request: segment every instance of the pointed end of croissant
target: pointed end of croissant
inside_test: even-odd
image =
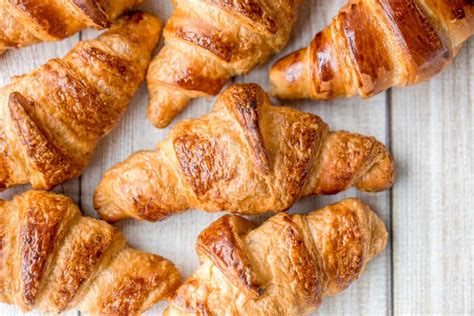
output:
[[[273,96],[285,99],[289,99],[310,98],[310,79],[309,68],[307,64],[307,49],[302,49],[281,59],[276,63],[273,66],[270,71],[271,93]]]
[[[368,192],[378,192],[383,191],[389,189],[393,186],[395,180],[396,174],[396,170],[394,162],[392,156],[387,148],[383,144],[379,143],[377,146],[378,154],[373,165],[355,184],[355,186],[358,190]]]
[[[105,221],[109,223],[114,223],[120,221],[129,217],[115,202],[110,196],[107,191],[103,186],[102,182],[101,182],[94,193],[93,200],[94,207],[99,215],[100,219]]]
[[[112,261],[97,276],[90,286],[86,295],[80,304],[79,309],[86,314],[101,315],[140,315],[146,311],[158,302],[167,298],[177,289],[181,282],[181,274],[172,262],[160,256],[127,247],[125,247],[114,256]]]
[[[176,193],[168,190],[166,179],[162,183],[156,173],[160,174],[163,168],[167,168],[166,164],[156,158],[156,151],[142,151],[134,154],[125,161],[116,165],[105,173],[94,194],[94,206],[102,219],[108,222],[116,222],[128,218],[134,218],[138,220],[144,220],[152,222],[159,221],[178,211],[168,205],[175,203],[177,198]],[[164,174],[169,174],[170,170],[166,170]],[[180,200],[179,203],[185,203]],[[187,208],[182,207],[183,210]]]
[[[172,122],[174,118],[182,112],[186,108],[190,101],[190,98],[185,94],[179,91],[173,91],[169,88],[164,86],[154,84],[149,82],[150,97],[147,115],[150,122],[157,128],[165,128]]]

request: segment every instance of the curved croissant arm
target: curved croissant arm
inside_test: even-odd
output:
[[[31,182],[33,187],[39,189],[49,189],[65,181],[80,175],[88,163],[91,155],[98,141],[112,130],[120,118],[144,78],[153,50],[157,44],[161,27],[158,19],[152,15],[138,12],[120,19],[110,30],[97,39],[78,43],[64,59],[54,59],[27,75],[14,78],[12,84],[0,89],[0,189]]]
[[[158,301],[173,293],[180,281],[180,273],[170,261],[157,256],[130,248],[123,236],[118,230],[104,222],[82,216],[76,205],[67,197],[51,193],[36,191],[29,191],[15,197],[12,201],[0,201],[0,239],[2,250],[0,257],[0,302],[16,305],[25,311],[36,309],[46,312],[58,313],[70,309],[77,309],[90,314],[115,315],[136,315],[151,307]]]
[[[40,0],[18,1],[0,0],[0,55],[3,50],[27,46],[44,41],[55,41],[63,39],[72,35],[87,27],[104,28],[110,27],[111,23],[119,16],[133,6],[142,2],[142,0],[122,0],[118,1],[110,0]]]
[[[338,97],[359,95],[363,97],[370,97],[391,87],[412,85],[431,78],[443,70],[454,58],[465,41],[474,34],[474,2],[469,0],[392,0],[370,1],[352,0],[346,4],[328,27],[317,35],[309,46],[294,53],[278,61],[271,70],[270,77],[274,96],[289,99],[299,98],[330,99]]]
[[[265,93],[257,84],[231,85],[218,99],[213,112],[199,119],[185,121],[177,125],[163,143],[153,151],[138,152],[106,173],[95,193],[95,207],[105,220],[114,221],[129,217],[148,220],[159,220],[169,215],[192,207],[210,212],[227,211],[243,214],[257,214],[288,209],[300,198],[307,195],[334,194],[354,186],[363,191],[379,191],[391,187],[394,177],[394,167],[391,156],[386,147],[373,138],[346,132],[330,132],[327,125],[317,116],[285,107],[274,107]]]
[[[199,236],[196,248],[200,258],[201,266],[175,293],[163,315],[304,315],[318,308],[324,297],[338,294],[360,277],[365,270],[367,263],[385,249],[388,235],[384,223],[360,200],[349,199],[306,215],[289,215],[281,213],[269,219],[261,226],[256,228],[246,220],[237,216],[226,216],[216,221]]]
[[[147,78],[150,95],[148,118],[157,127],[166,127],[187,105],[192,98],[216,95],[231,77],[247,73],[257,65],[266,62],[270,56],[284,48],[288,40],[296,18],[297,9],[302,0],[279,0],[275,1],[261,0],[208,0],[200,1],[178,0],[173,14],[164,29],[165,46],[151,63]]]

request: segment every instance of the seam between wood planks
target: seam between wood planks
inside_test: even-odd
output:
[[[389,227],[389,234],[390,256],[390,290],[389,288],[390,296],[390,310],[386,312],[389,315],[394,315],[395,308],[394,304],[394,283],[395,285],[394,278],[394,233],[393,229],[394,223],[394,211],[393,213],[394,206],[393,185],[389,191],[389,215],[390,220]],[[386,93],[386,109],[387,139],[387,145],[393,157],[394,156],[392,140],[393,138],[393,122],[392,107],[393,103],[392,96],[392,89],[389,89]],[[396,166],[396,160],[395,163]]]

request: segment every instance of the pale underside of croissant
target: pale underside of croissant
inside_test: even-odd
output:
[[[64,59],[54,59],[27,75],[14,78],[11,84],[0,90],[0,190],[19,184],[30,183],[37,189],[49,189],[80,174],[89,162],[93,150],[100,139],[111,131],[127,108],[130,100],[143,80],[153,51],[158,42],[161,25],[157,18],[148,14],[139,12],[125,16],[116,22],[108,32],[97,39],[78,43]]]
[[[369,97],[395,86],[412,85],[431,78],[443,70],[455,57],[465,41],[474,34],[474,2],[469,0],[352,0],[346,4],[328,27],[317,35],[308,48],[302,49],[282,59],[273,66],[270,73],[273,95],[283,98],[300,98],[329,99],[338,97],[359,95],[363,97]]]
[[[87,27],[102,28],[110,27],[111,23],[120,15],[133,6],[143,1],[141,0],[122,0],[118,1],[110,0],[32,0],[24,1],[0,0],[0,52],[7,49],[29,46],[36,43],[44,41],[55,41],[63,39],[72,35]]]
[[[249,72],[257,65],[267,61],[269,57],[286,46],[296,18],[297,8],[303,0],[205,0],[201,1],[177,0],[174,13],[164,29],[165,46],[151,63],[147,78],[150,95],[148,117],[156,127],[165,127],[185,108],[192,98],[216,95],[231,77]]]
[[[236,216],[226,216],[216,221],[199,236],[196,248],[200,259],[201,265],[197,272],[180,287],[171,299],[170,304],[164,314],[168,316],[177,315],[303,315],[318,308],[324,297],[338,294],[360,277],[365,270],[367,263],[385,249],[388,235],[384,224],[370,208],[358,199],[349,199],[306,215],[289,215],[281,213],[271,218],[258,228],[243,218]]]
[[[15,197],[12,201],[0,201],[0,234],[2,250],[0,257],[0,302],[19,306],[24,311],[36,309],[46,312],[58,313],[69,309],[77,309],[86,313],[108,315],[135,315],[149,308],[158,301],[172,294],[180,282],[180,274],[172,263],[158,256],[133,249],[129,247],[123,235],[115,228],[104,222],[82,216],[77,206],[68,197],[40,191],[29,191]]]
[[[390,154],[385,146],[373,138],[343,131],[330,132],[328,126],[317,116],[285,107],[274,107],[266,94],[257,84],[232,85],[219,97],[213,111],[200,119],[181,122],[171,132],[167,139],[154,150],[138,152],[108,171],[97,188],[94,200],[96,208],[104,220],[115,221],[127,217],[150,220],[159,220],[171,214],[194,208],[211,212],[226,211],[249,215],[289,209],[300,197],[309,195],[332,194],[345,190],[353,186],[363,191],[380,191],[390,187],[394,179],[394,165]]]

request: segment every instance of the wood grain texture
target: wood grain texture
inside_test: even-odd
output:
[[[472,193],[474,189],[474,126],[474,61],[472,57],[474,42],[470,41],[452,65],[442,74],[430,82],[408,89],[395,89],[392,93],[392,128],[393,150],[400,169],[398,182],[393,192],[394,294],[394,314],[472,315],[474,311],[474,230],[474,198]]]
[[[318,114],[335,129],[344,129],[374,136],[388,145],[392,145],[399,171],[399,177],[393,193],[367,194],[357,193],[353,190],[334,197],[306,198],[293,208],[292,212],[307,213],[330,202],[351,196],[361,197],[382,217],[389,230],[393,227],[393,250],[390,245],[385,252],[371,263],[361,279],[340,295],[326,299],[318,315],[446,314],[472,314],[474,298],[473,279],[474,251],[473,214],[474,164],[472,159],[474,135],[472,128],[474,122],[473,109],[474,68],[471,54],[474,50],[472,41],[452,66],[443,74],[430,82],[414,88],[398,89],[366,101],[357,98],[327,102],[313,102],[309,101],[283,102],[275,100],[276,104],[295,105],[298,109]],[[143,85],[120,124],[98,147],[90,165],[81,178],[64,184],[56,190],[72,197],[81,204],[86,214],[96,216],[92,206],[92,195],[104,171],[137,150],[152,148],[165,137],[169,129],[157,130],[146,120],[147,92]],[[175,216],[161,223],[141,223],[131,220],[117,224],[134,247],[160,254],[174,261],[187,278],[199,265],[194,249],[197,235],[220,215],[195,211]],[[269,63],[245,76],[237,78],[233,82],[256,82],[268,89],[268,68],[279,57],[304,46],[327,24],[345,1],[305,0],[289,46]],[[78,35],[68,40],[51,44],[42,44],[0,56],[0,85],[6,84],[11,75],[25,73],[42,64],[49,58],[64,55],[78,39]],[[194,101],[175,121],[201,116],[211,109],[213,100],[198,99]],[[164,21],[172,14],[171,0],[149,1],[142,7],[155,13]],[[0,315],[20,315],[16,308],[0,305]],[[1,193],[0,197],[8,198],[25,188],[18,188]],[[148,315],[159,315],[167,303],[160,303]],[[97,32],[88,30],[80,35],[85,39],[95,36]]]

